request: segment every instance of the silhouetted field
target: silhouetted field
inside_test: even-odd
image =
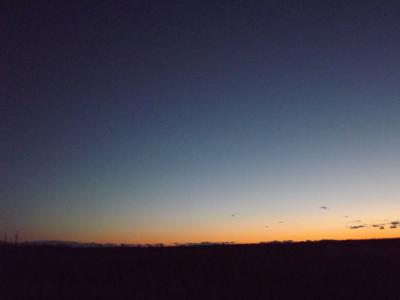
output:
[[[0,246],[0,299],[400,299],[400,240],[389,240],[302,243],[288,244],[242,245],[191,247],[137,248],[80,248],[29,246]]]

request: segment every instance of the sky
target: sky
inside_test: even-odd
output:
[[[399,237],[400,228],[390,228],[390,222],[400,221],[400,83],[400,5],[394,1],[170,1],[40,1],[6,7],[0,14],[0,234],[20,231],[20,240],[62,240],[134,243],[225,241],[244,243],[275,240],[342,239]],[[385,224],[384,229],[374,228],[372,224]]]

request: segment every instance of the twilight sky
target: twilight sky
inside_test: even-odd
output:
[[[400,236],[400,228],[373,229],[373,225],[400,220],[400,6],[397,1],[232,1],[83,1],[61,4],[50,1],[33,1],[25,6],[10,7],[0,13],[0,231],[12,234],[18,229],[23,240],[50,239],[107,242],[184,242],[217,241],[252,242],[289,239],[358,238]],[[349,229],[357,224],[366,228]]]

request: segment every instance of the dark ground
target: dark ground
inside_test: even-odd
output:
[[[400,239],[392,240],[298,243],[290,244],[242,245],[190,247],[140,248],[81,248],[26,246],[0,246],[0,299],[210,299],[400,299]]]

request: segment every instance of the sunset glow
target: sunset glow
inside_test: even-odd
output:
[[[29,6],[1,19],[6,35],[2,40],[1,77],[3,86],[1,98],[1,207],[0,230],[10,238],[19,230],[20,241],[55,240],[108,243],[195,243],[204,241],[246,243],[280,240],[359,239],[400,237],[400,227],[391,223],[400,220],[400,72],[398,19],[391,9],[345,2],[327,7],[322,4],[292,6],[271,1],[238,1],[228,6],[221,5],[218,1],[195,4],[133,1],[128,7],[105,4],[66,4],[57,9]]]

